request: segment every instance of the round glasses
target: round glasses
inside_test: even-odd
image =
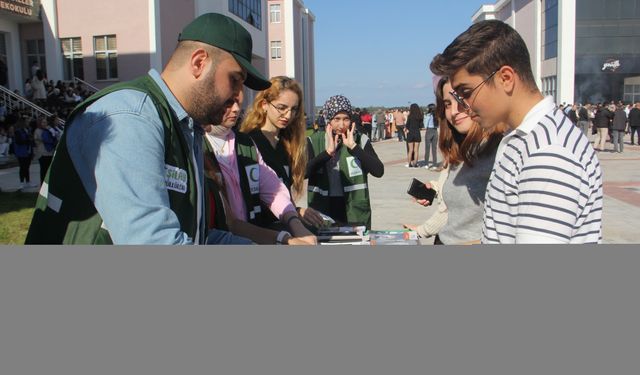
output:
[[[287,113],[291,113],[291,116],[295,116],[298,112],[298,108],[294,107],[288,107],[284,105],[275,105],[271,102],[267,102],[282,116],[286,115]]]
[[[497,70],[493,72],[485,79],[475,87],[471,90],[460,93],[455,90],[450,91],[450,93],[457,103],[462,107],[464,111],[468,112],[472,109],[466,101],[468,99],[472,96],[473,92],[475,91],[495,75],[499,71]]]

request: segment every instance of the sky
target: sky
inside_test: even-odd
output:
[[[305,5],[316,17],[315,27],[316,105],[322,105],[327,98],[333,95],[342,94],[349,98],[354,106],[362,107],[379,106],[406,106],[415,102],[422,106],[434,102],[432,75],[428,68],[431,59],[440,52],[458,35],[471,25],[471,16],[484,4],[493,4],[496,0],[455,0],[443,1],[421,0],[303,0]]]

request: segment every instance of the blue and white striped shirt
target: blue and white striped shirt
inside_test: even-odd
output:
[[[485,204],[482,242],[487,244],[508,243],[600,243],[602,239],[603,188],[601,168],[594,150],[586,136],[569,120],[563,112],[556,109],[551,97],[547,97],[531,109],[520,126],[505,136],[499,148],[494,167],[488,185]]]

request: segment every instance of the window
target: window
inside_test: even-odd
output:
[[[558,0],[544,0],[544,19],[543,42],[543,55],[545,60],[557,57],[558,51]]]
[[[632,103],[639,102],[640,100],[640,85],[638,84],[633,85],[631,84],[626,84],[628,85],[624,85],[624,97],[623,99],[625,103]]]
[[[84,80],[82,53],[81,38],[63,38],[61,41],[61,45],[63,57],[64,76],[65,80],[73,80],[75,76]]]
[[[29,67],[27,71],[33,76],[35,72],[31,70],[35,63],[46,77],[46,66],[45,51],[44,42],[43,38],[38,40],[26,40],[27,47],[27,51],[26,55],[28,67]]]
[[[116,35],[108,35],[106,36],[100,36],[94,37],[94,52],[96,60],[96,75],[98,80],[112,80],[118,78],[117,59],[117,52]]]
[[[256,28],[262,31],[262,0],[229,0],[228,4],[229,6],[229,11]]]
[[[272,41],[270,42],[271,50],[271,59],[275,60],[277,59],[281,59],[282,57],[282,42],[280,41]]]
[[[281,5],[279,4],[271,4],[270,7],[270,22],[273,23],[280,23],[281,21]]]

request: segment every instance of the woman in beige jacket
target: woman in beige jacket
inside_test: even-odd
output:
[[[447,124],[440,127],[439,148],[443,155],[443,169],[437,181],[431,181],[424,185],[437,191],[436,201],[437,208],[435,213],[421,225],[404,224],[406,228],[417,231],[420,237],[435,236],[434,244],[465,244],[478,243],[481,237],[485,192],[495,159],[495,155],[503,133],[502,127],[497,127],[491,130],[484,130],[461,108],[451,95],[452,88],[447,79],[443,77],[438,84],[436,94],[436,111],[440,124]],[[427,206],[434,203],[419,199],[418,203]]]

